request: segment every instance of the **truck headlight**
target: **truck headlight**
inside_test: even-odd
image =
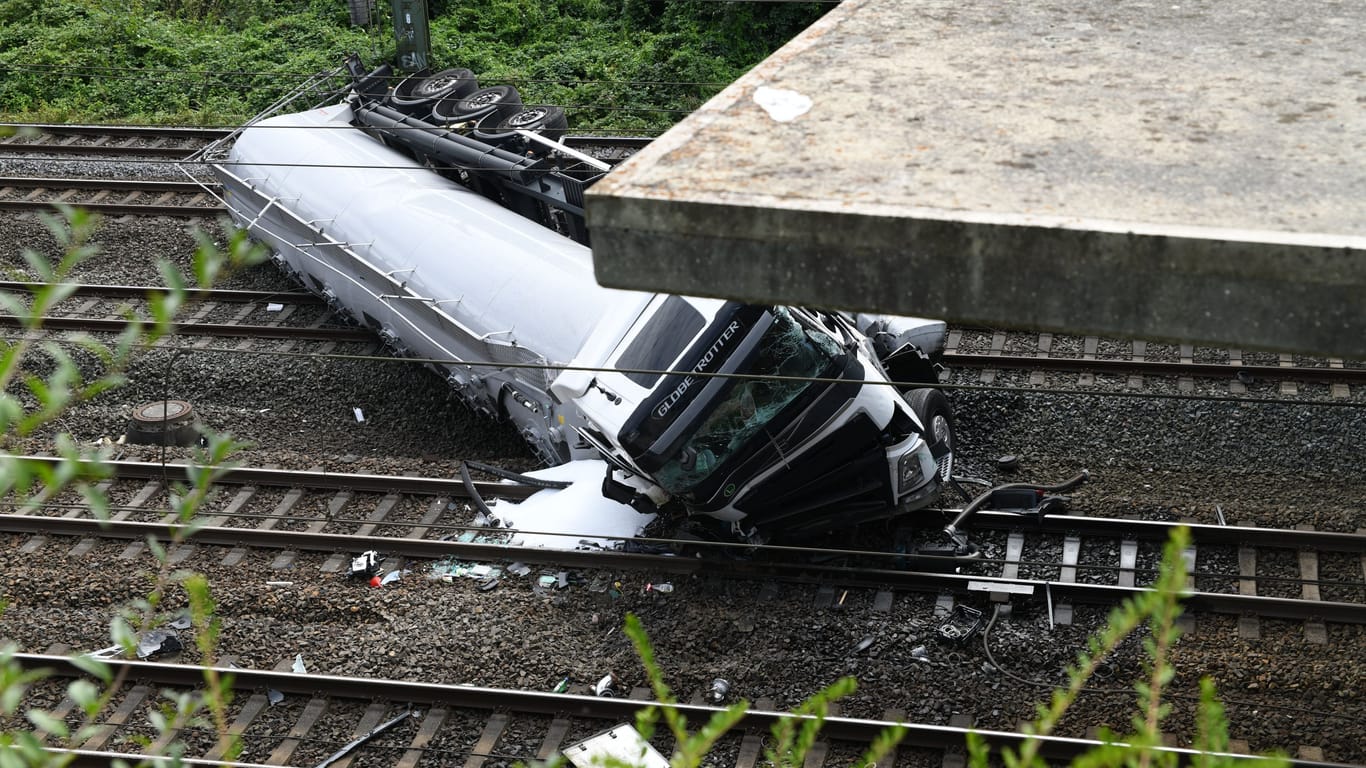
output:
[[[927,477],[933,476],[937,470],[937,466],[926,444],[922,441],[918,441],[915,448],[902,454],[898,460],[898,495],[907,493],[922,485]]]

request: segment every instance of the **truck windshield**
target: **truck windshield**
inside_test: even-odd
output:
[[[732,455],[743,448],[755,435],[768,428],[775,416],[811,386],[811,382],[782,379],[741,379],[735,380],[707,417],[682,446],[676,455],[652,474],[657,483],[672,494],[685,493],[703,481]],[[782,307],[775,307],[775,323],[766,330],[757,347],[751,364],[739,372],[757,376],[820,377],[841,350],[835,340],[823,333],[809,333]]]

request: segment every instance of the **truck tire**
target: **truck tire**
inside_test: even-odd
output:
[[[520,94],[513,85],[499,85],[479,89],[460,97],[444,98],[434,104],[431,112],[434,123],[443,124],[469,122],[479,122],[494,114],[498,115],[498,120],[520,111],[522,103]]]
[[[548,105],[536,105],[507,116],[495,123],[489,120],[481,121],[473,135],[481,140],[497,143],[518,137],[516,131],[523,130],[538,133],[552,140],[557,140],[564,135],[568,127],[567,118],[562,107]]]
[[[434,74],[427,70],[419,71],[401,81],[390,93],[388,98],[390,105],[406,114],[415,115],[423,114],[430,110],[435,103],[444,98],[461,98],[475,92],[478,86],[474,73],[468,69],[453,68],[439,71]]]
[[[941,482],[947,482],[952,476],[954,452],[956,448],[955,424],[952,409],[946,397],[940,390],[931,388],[912,389],[907,395],[907,401],[925,429],[925,440],[930,445],[943,444],[948,452],[937,458]]]

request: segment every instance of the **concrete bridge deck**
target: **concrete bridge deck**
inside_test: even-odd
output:
[[[588,209],[598,280],[608,286],[894,312],[989,326],[1121,335],[1366,357],[1366,4],[1359,0],[1115,1],[848,0],[590,190]]]

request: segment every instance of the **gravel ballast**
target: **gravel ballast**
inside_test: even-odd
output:
[[[730,680],[737,695],[789,706],[841,675],[855,675],[861,684],[844,713],[875,718],[894,707],[916,720],[944,723],[955,713],[969,714],[980,727],[1012,729],[1048,691],[992,668],[981,646],[948,647],[935,640],[932,596],[898,595],[891,613],[878,614],[857,603],[842,611],[812,609],[814,588],[783,586],[774,600],[756,584],[684,579],[667,597],[644,595],[642,575],[605,574],[624,583],[618,598],[581,587],[545,592],[525,580],[509,579],[492,592],[481,592],[471,580],[432,581],[417,572],[378,591],[321,571],[321,557],[303,556],[287,575],[270,569],[272,556],[257,554],[236,567],[221,566],[223,551],[204,547],[182,565],[209,575],[224,627],[219,651],[246,667],[267,668],[303,652],[311,671],[546,690],[565,676],[587,683],[612,670],[636,686],[644,679],[619,625],[627,610],[641,615],[670,683],[684,700],[719,676]],[[1074,494],[1073,509],[1083,514],[1216,521],[1216,508],[1230,521],[1351,531],[1366,526],[1366,410],[1309,402],[1263,403],[950,388],[960,441],[960,472],[997,481],[1062,479],[1086,467],[1094,479]],[[453,474],[461,457],[527,470],[537,463],[512,430],[467,412],[435,374],[409,362],[374,359],[366,344],[320,357],[301,345],[285,353],[151,350],[130,373],[128,387],[70,411],[57,425],[86,443],[117,436],[132,405],[169,396],[190,400],[206,424],[249,442],[237,459],[251,466],[318,467],[350,472]],[[1362,627],[1330,626],[1327,645],[1309,644],[1296,624],[1263,621],[1260,640],[1240,639],[1232,618],[1203,618],[1177,648],[1175,690],[1191,696],[1201,675],[1213,675],[1228,703],[1232,735],[1259,749],[1322,746],[1328,761],[1366,763],[1366,726],[1362,722],[1366,637]],[[10,601],[0,633],[29,652],[60,642],[81,650],[108,646],[108,624],[117,606],[146,592],[151,560],[117,561],[124,544],[104,543],[80,559],[66,554],[75,542],[54,539],[31,555],[17,554],[28,537],[10,537],[0,596]],[[144,284],[160,281],[153,261],[162,257],[186,270],[196,241],[184,220],[123,218],[106,222],[95,238],[105,251],[74,276],[86,282]],[[1044,608],[1027,603],[991,632],[990,647],[998,665],[1025,679],[1053,684],[1104,618],[1079,606],[1077,624],[1050,628]],[[1102,686],[1121,691],[1084,696],[1062,730],[1077,736],[1101,724],[1125,730],[1134,707],[1131,685],[1141,672],[1141,638],[1127,640]],[[53,241],[33,215],[1,214],[0,261],[21,268],[23,248],[51,252]],[[267,264],[232,277],[223,287],[289,291],[295,289]],[[1177,698],[1170,729],[1182,739],[1190,734],[1190,701]],[[1009,476],[995,468],[996,457],[1020,455],[1022,468]],[[48,434],[8,447],[33,452],[50,448]],[[128,455],[155,458],[155,449],[127,448]],[[867,636],[875,643],[863,653],[850,653]],[[923,644],[929,663],[910,654]]]

